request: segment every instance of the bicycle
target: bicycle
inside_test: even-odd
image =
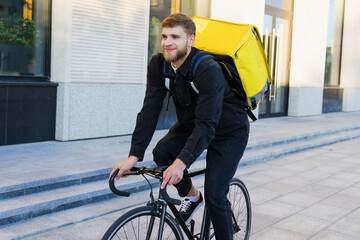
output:
[[[167,167],[162,167],[148,168],[144,167],[138,168],[131,168],[131,172],[125,175],[141,175],[146,179],[150,186],[150,200],[146,206],[136,208],[126,213],[120,217],[111,225],[102,238],[103,240],[114,239],[155,239],[159,240],[164,239],[173,239],[180,240],[184,239],[182,230],[189,240],[204,240],[215,239],[215,236],[206,205],[204,208],[200,233],[194,234],[195,221],[191,220],[190,224],[186,225],[175,206],[181,204],[180,200],[169,197],[166,188],[160,189],[158,198],[154,199],[152,186],[145,175],[156,178],[162,181],[162,176]],[[241,239],[248,240],[250,235],[251,225],[251,205],[249,193],[244,183],[236,177],[231,180],[228,196],[232,208],[234,239]],[[130,196],[130,192],[121,191],[116,188],[114,183],[118,170],[110,177],[109,185],[112,192],[120,196]],[[205,173],[205,169],[184,174],[183,179],[194,177],[199,175]],[[166,210],[169,206],[173,216]]]

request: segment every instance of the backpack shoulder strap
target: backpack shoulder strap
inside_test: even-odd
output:
[[[171,75],[169,69],[170,71],[170,63],[169,63],[164,60],[163,69],[163,75],[165,87],[166,87],[169,92],[170,90],[170,83]]]
[[[196,71],[201,61],[207,58],[212,58],[214,57],[210,54],[202,50],[200,50],[194,55],[191,61],[189,73],[188,77],[189,83],[193,90],[198,94],[199,94],[199,92],[195,85],[193,80],[195,76]]]

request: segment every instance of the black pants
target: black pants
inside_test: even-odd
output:
[[[229,202],[226,196],[229,190],[229,184],[236,171],[239,162],[244,152],[248,140],[249,130],[247,126],[242,129],[238,129],[236,135],[232,134],[232,138],[217,137],[210,143],[207,149],[205,181],[205,202],[210,214],[210,217],[214,227],[216,239],[223,239],[221,240],[233,239],[231,207]],[[153,150],[154,160],[158,166],[171,165],[175,160],[184,146],[186,141],[190,134],[184,127],[177,123],[171,127],[168,133],[161,139]],[[190,179],[182,181],[175,185],[180,196],[183,197],[187,195],[191,189],[192,183]]]

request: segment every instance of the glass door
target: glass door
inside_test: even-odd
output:
[[[290,47],[291,45],[291,14],[283,14],[282,11],[273,7],[267,7],[264,20],[263,41],[265,53],[267,57],[273,82],[270,87],[269,91],[264,96],[259,107],[259,117],[264,118],[282,116],[287,116],[289,88]]]

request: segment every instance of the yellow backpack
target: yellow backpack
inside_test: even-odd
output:
[[[194,47],[205,51],[209,54],[202,53],[192,64],[194,73],[199,62],[210,54],[221,66],[226,78],[233,90],[238,94],[241,99],[245,98],[247,103],[246,109],[249,116],[255,121],[256,119],[251,110],[255,110],[272,81],[270,73],[260,36],[256,26],[245,24],[239,24],[209,19],[196,16],[192,19],[196,25],[196,35]]]

